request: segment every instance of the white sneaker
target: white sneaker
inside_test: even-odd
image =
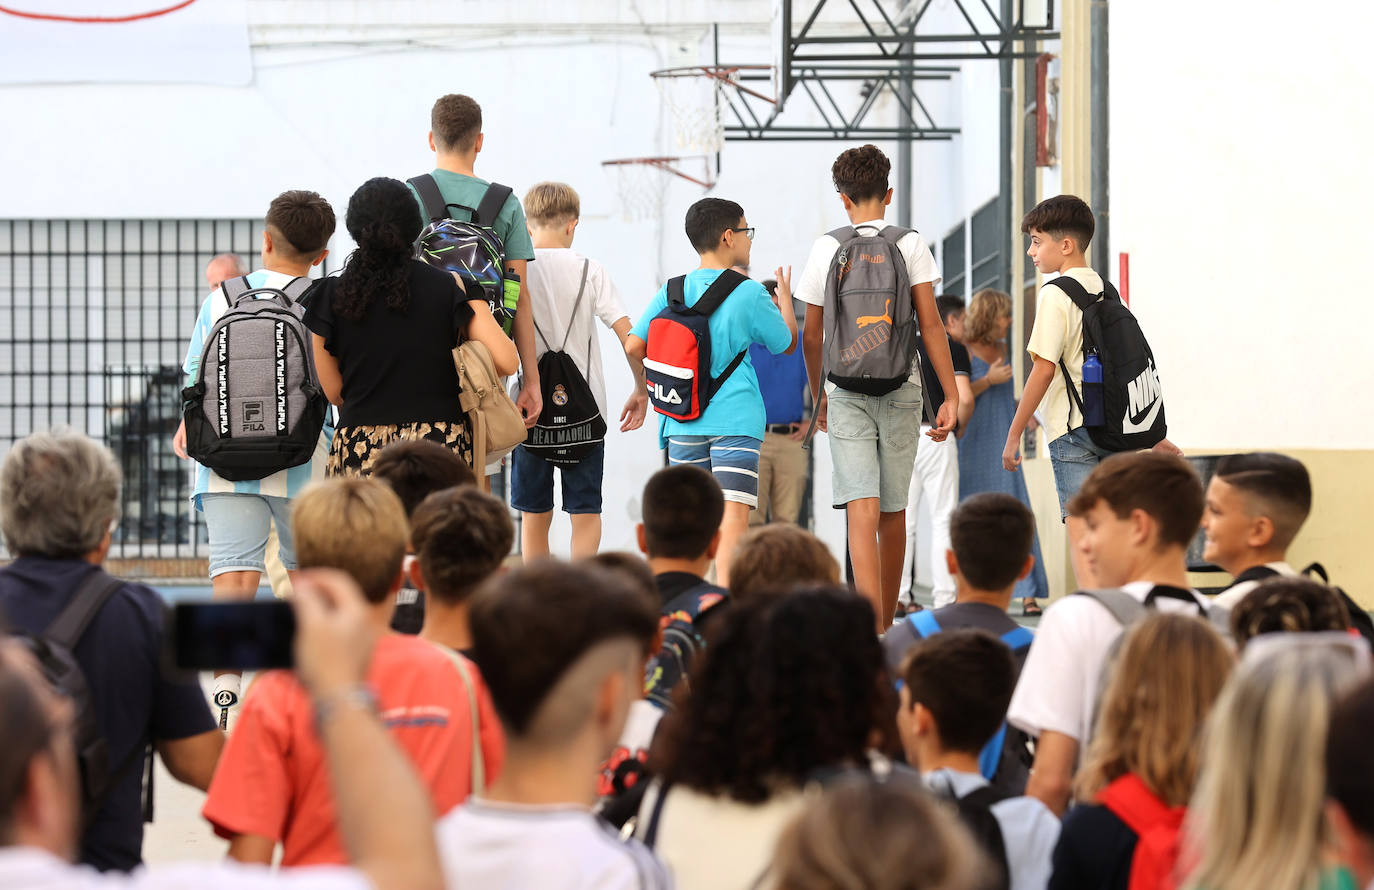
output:
[[[241,677],[234,675],[224,675],[215,679],[212,700],[213,707],[218,709],[219,729],[228,734],[237,721],[242,709],[240,698],[241,684]]]

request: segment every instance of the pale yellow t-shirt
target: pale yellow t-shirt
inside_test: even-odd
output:
[[[1073,404],[1066,388],[1063,372],[1057,368],[1062,359],[1077,389],[1081,394],[1083,353],[1082,312],[1060,288],[1046,285],[1039,292],[1035,321],[1027,347],[1032,357],[1044,359],[1056,365],[1056,371],[1040,407],[1045,424],[1048,441],[1053,441],[1082,424],[1081,414]],[[1091,268],[1081,267],[1067,270],[1063,273],[1077,280],[1089,294],[1101,294],[1105,288],[1102,278]]]

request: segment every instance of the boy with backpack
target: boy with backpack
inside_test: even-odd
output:
[[[851,225],[832,231],[814,242],[796,295],[807,304],[803,343],[814,405],[813,428],[829,433],[832,468],[832,504],[847,511],[849,551],[855,585],[873,604],[879,634],[890,626],[896,607],[906,540],[905,513],[922,418],[922,387],[916,347],[918,333],[946,398],[932,416],[931,440],[941,442],[954,430],[959,401],[947,337],[935,304],[934,287],[941,275],[920,233],[885,224],[882,219],[892,196],[889,159],[872,144],[842,152],[832,166],[832,177]]]
[[[535,340],[526,281],[527,263],[536,258],[521,205],[508,186],[484,181],[473,172],[477,155],[483,149],[482,112],[477,102],[464,94],[441,95],[432,108],[429,147],[436,155],[436,168],[430,173],[411,178],[407,183],[415,194],[425,228],[419,238],[419,257],[432,265],[458,274],[467,290],[484,289],[494,317],[514,341],[519,351],[522,387],[515,401],[530,428],[541,412],[540,382],[536,362]],[[487,476],[497,473],[500,460],[488,464]]]
[[[728,587],[730,558],[736,541],[747,528],[749,513],[757,504],[758,464],[766,423],[765,407],[748,353],[749,345],[759,342],[775,354],[794,350],[798,336],[790,290],[780,278],[776,306],[763,286],[734,270],[733,266],[748,267],[754,232],[738,203],[720,198],[703,198],[688,208],[684,230],[702,262],[696,270],[668,281],[653,298],[628,337],[625,350],[632,360],[643,361],[650,403],[660,415],[660,447],[667,448],[669,464],[691,464],[710,471],[722,489],[725,504],[715,562],[717,582]]]
[[[308,273],[328,255],[327,244],[336,227],[332,207],[316,192],[293,189],[272,200],[265,219],[261,255],[262,267],[244,277],[227,279],[204,299],[185,357],[187,411],[172,441],[177,457],[197,459],[191,502],[203,513],[209,537],[209,571],[214,599],[251,600],[257,594],[270,530],[275,526],[280,561],[289,574],[296,566],[289,516],[291,500],[313,481],[323,478],[332,434],[325,402],[314,377],[309,335],[300,319],[302,312],[297,302],[312,284]],[[227,731],[240,710],[241,674],[223,671],[215,676],[212,698],[222,729]],[[275,455],[272,467],[247,466],[233,452],[236,440],[251,446],[270,434],[272,418],[290,456]],[[264,358],[275,353],[278,361],[271,371],[263,371]],[[262,341],[264,320],[272,323]],[[250,452],[247,463],[263,460]],[[294,327],[305,339],[297,343]]]
[[[1000,728],[1015,681],[1015,665],[1009,649],[985,630],[961,629],[931,637],[914,647],[901,670],[902,685],[897,724],[908,762],[920,772],[930,790],[954,801],[963,820],[986,851],[1001,879],[995,885],[1016,890],[1044,890],[1052,872],[1052,858],[1061,823],[1041,801],[991,786],[979,770],[980,751]]]
[[[1225,609],[1210,610],[1208,601],[1188,584],[1186,555],[1203,513],[1203,490],[1196,472],[1180,457],[1149,451],[1114,455],[1097,466],[1068,505],[1069,514],[1082,520],[1084,531],[1076,547],[1103,589],[1081,590],[1052,604],[1045,612],[1020,675],[1007,715],[1009,723],[1037,738],[1034,765],[1026,790],[1061,815],[1067,807],[1078,759],[1089,739],[1103,670],[1124,627],[1153,609],[1207,616],[1225,634]]]
[[[604,376],[594,319],[616,332],[623,347],[632,326],[611,278],[601,265],[571,249],[581,212],[578,192],[565,183],[541,182],[528,190],[524,202],[537,262],[529,268],[530,316],[536,338],[542,409],[525,443],[517,447],[512,458],[512,506],[521,512],[521,552],[528,561],[548,554],[553,510],[554,469],[560,470],[563,509],[571,518],[571,558],[594,556],[600,544],[603,476],[607,412]],[[648,404],[642,364],[627,355],[636,383],[620,415],[620,431],[636,430],[643,424]]]
[[[1059,195],[1042,201],[1024,216],[1020,230],[1030,237],[1028,253],[1039,273],[1058,275],[1041,288],[1027,349],[1034,360],[1003,449],[1003,467],[1011,472],[1020,464],[1019,443],[1034,412],[1042,409],[1062,518],[1066,523],[1072,553],[1082,528],[1071,516],[1067,506],[1093,468],[1112,453],[1150,448],[1177,455],[1183,453],[1167,439],[1162,391],[1152,352],[1137,322],[1112,285],[1089,266],[1085,254],[1096,228],[1092,208],[1074,195]],[[1075,561],[1081,584],[1090,581]],[[1089,381],[1085,387],[1085,365]]]

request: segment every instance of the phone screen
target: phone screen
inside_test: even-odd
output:
[[[230,669],[241,670],[256,670],[292,667],[295,618],[290,603],[277,601],[251,602],[201,602],[179,603],[173,607],[173,627],[175,666],[180,669],[194,671]]]

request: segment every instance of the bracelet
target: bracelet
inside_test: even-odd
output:
[[[313,701],[314,719],[317,734],[323,734],[323,729],[330,719],[343,709],[358,709],[377,717],[379,713],[379,706],[376,694],[367,686],[357,685]]]

